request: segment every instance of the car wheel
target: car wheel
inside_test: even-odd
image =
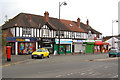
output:
[[[44,58],[42,54],[41,59],[43,59]]]
[[[32,59],[35,59],[33,58],[35,57],[31,56]]]
[[[50,55],[46,56],[49,58],[50,58]]]
[[[110,53],[109,56],[110,57],[111,57]]]

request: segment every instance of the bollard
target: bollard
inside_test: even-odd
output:
[[[7,61],[11,61],[11,46],[7,46]]]

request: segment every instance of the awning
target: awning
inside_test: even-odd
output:
[[[101,41],[95,41],[95,45],[103,45],[103,42]]]
[[[103,43],[103,45],[109,45],[109,43]]]

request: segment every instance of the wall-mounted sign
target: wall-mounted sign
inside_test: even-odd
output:
[[[84,40],[73,40],[73,42],[76,42],[81,43],[86,41]]]
[[[72,39],[60,39],[60,45],[61,44],[71,44],[72,43]],[[58,44],[59,43],[59,39],[55,39],[56,44]]]
[[[16,41],[25,41],[25,39],[21,39],[17,38]]]
[[[35,38],[29,38],[17,37],[18,38],[14,37],[6,37],[6,40],[9,42],[28,42],[33,41],[31,42],[36,42],[38,40]]]
[[[52,38],[39,38],[36,40],[38,40],[43,43],[53,43],[54,41],[54,39]]]

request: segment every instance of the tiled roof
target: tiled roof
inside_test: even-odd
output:
[[[61,19],[61,22],[65,25],[72,31],[81,32],[86,32],[81,28],[77,27],[77,23],[76,25],[74,22],[67,20],[65,20]]]
[[[101,33],[97,31],[90,27],[88,28],[87,29],[86,25],[81,22],[80,24],[80,28],[77,27],[77,22],[73,21],[65,20],[61,19],[63,20],[60,20],[56,18],[49,17],[49,22],[45,22],[44,17],[44,16],[37,15],[33,14],[23,13],[21,13],[19,14],[12,19],[7,22],[6,23],[2,25],[2,29],[5,29],[10,28],[15,26],[28,27],[36,28],[40,28],[44,25],[46,25],[44,24],[48,25],[51,29],[58,30],[59,27],[61,29],[59,30],[70,31],[84,32],[88,32],[90,30],[93,32],[91,33],[96,33],[101,34]]]

